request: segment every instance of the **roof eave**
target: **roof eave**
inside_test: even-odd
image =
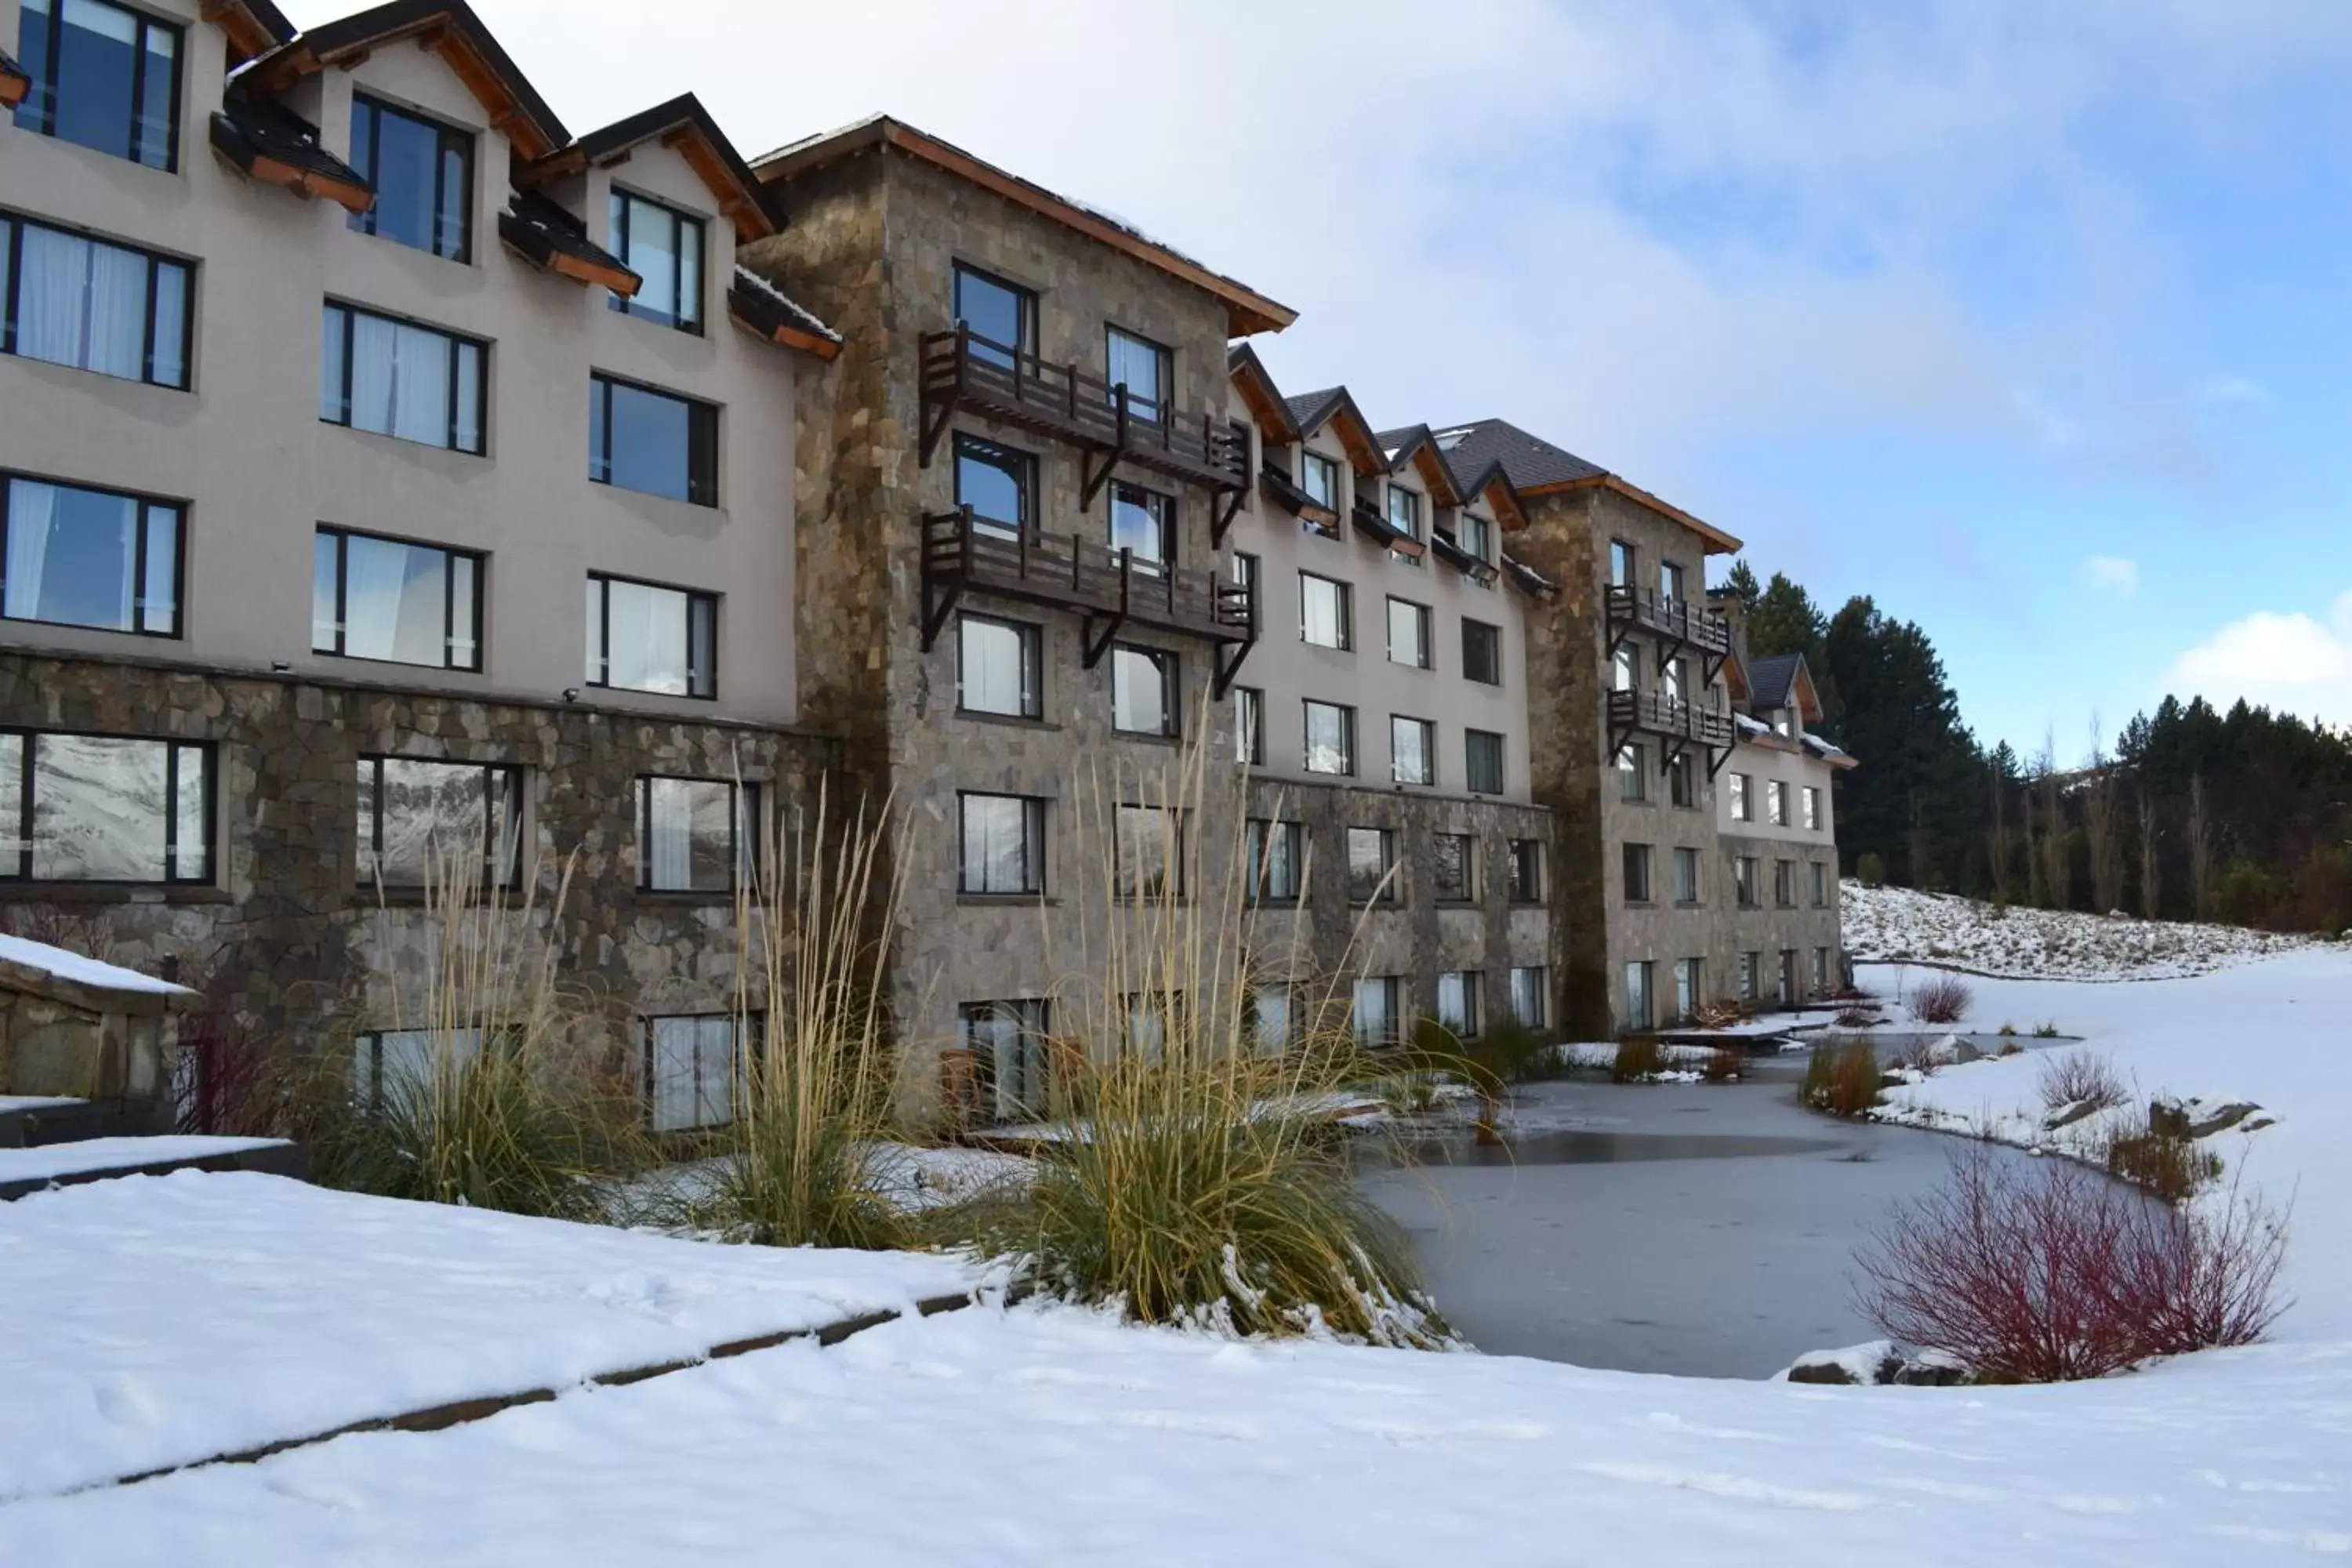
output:
[[[1744,548],[1743,542],[1715,526],[1613,474],[1603,474],[1522,488],[1519,494],[1529,498],[1595,489],[1608,489],[1644,506],[1701,535],[1706,555],[1735,553]]]

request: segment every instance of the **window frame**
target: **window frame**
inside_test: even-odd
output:
[[[1763,908],[1762,898],[1760,858],[1750,855],[1735,856],[1735,888],[1737,908],[1751,910]]]
[[[1536,838],[1515,838],[1510,840],[1511,873],[1508,901],[1515,906],[1539,906],[1546,901],[1548,870],[1546,847],[1543,840]]]
[[[1512,1021],[1526,1028],[1540,1031],[1549,1027],[1548,964],[1510,965],[1507,981]],[[1532,1008],[1525,1005],[1531,1000]]]
[[[219,871],[218,744],[213,741],[26,725],[0,724],[0,737],[14,737],[18,744],[17,822],[0,822],[0,844],[12,838],[16,847],[14,869],[0,869],[0,886],[37,887],[200,887],[216,885]],[[34,872],[38,816],[37,744],[42,737],[152,744],[163,749],[164,792],[163,805],[163,878],[37,877]],[[201,871],[191,875],[179,873],[181,763],[184,753],[196,758],[200,774],[202,820],[205,832]],[[0,851],[0,867],[9,858]]]
[[[592,369],[588,482],[666,500],[716,509],[720,505],[719,405],[612,373]],[[686,497],[680,498],[622,484],[613,478],[614,389],[622,388],[679,404],[687,409],[686,468]],[[600,453],[595,434],[601,429],[604,437]],[[698,465],[706,470],[698,477]]]
[[[1129,416],[1159,428],[1174,423],[1175,370],[1175,351],[1169,345],[1107,321],[1104,327],[1105,382],[1109,388],[1108,398],[1116,406],[1118,388],[1124,384],[1115,380],[1116,344],[1121,340],[1153,355],[1158,384],[1153,394],[1145,400],[1150,412],[1138,413],[1136,390],[1129,385],[1128,392]]]
[[[407,539],[321,521],[314,526],[314,595],[312,654],[323,657],[415,668],[437,668],[479,674],[484,668],[488,554],[429,541]],[[349,541],[353,538],[438,552],[452,561],[462,558],[471,563],[472,663],[457,664],[453,658],[457,596],[456,574],[445,565],[443,637],[444,662],[438,666],[345,651],[348,639]],[[315,552],[319,540],[331,537],[336,542],[335,602],[333,609],[334,647],[322,649],[316,643]]]
[[[1811,908],[1822,909],[1829,907],[1828,887],[1830,883],[1829,869],[1825,861],[1811,861]]]
[[[1436,979],[1433,1017],[1458,1039],[1466,1041],[1477,1039],[1484,1030],[1483,970],[1454,970],[1440,972]],[[1458,994],[1458,1021],[1447,1018],[1447,992],[1449,980],[1454,983]]]
[[[1391,713],[1391,783],[1400,786],[1419,787],[1435,787],[1438,781],[1437,759],[1438,726],[1434,721]],[[1399,738],[1408,726],[1418,732],[1423,767],[1419,777],[1407,777],[1402,771],[1402,757],[1398,746]]]
[[[1396,904],[1402,901],[1402,880],[1396,854],[1396,830],[1391,827],[1350,824],[1344,827],[1342,844],[1347,872],[1347,900],[1351,905]],[[1360,893],[1357,887],[1356,849],[1359,835],[1375,835],[1381,867],[1369,892]]]
[[[1296,904],[1304,894],[1306,831],[1304,823],[1296,819],[1249,817],[1244,819],[1244,848],[1249,902],[1257,906]],[[1287,845],[1286,891],[1272,888],[1271,869],[1276,860],[1271,849],[1277,837]]]
[[[644,1069],[641,1083],[646,1110],[646,1126],[656,1136],[686,1138],[732,1125],[737,1119],[736,1089],[745,1081],[746,1041],[756,1049],[764,1035],[763,1013],[698,1012],[694,1013],[641,1015]],[[727,1080],[729,1093],[725,1117],[718,1120],[699,1119],[682,1125],[662,1127],[654,1124],[657,1101],[657,1023],[692,1022],[698,1025],[720,1019],[729,1026]],[[695,1059],[695,1100],[698,1114],[704,1102],[698,1051]]]
[[[1673,806],[1683,809],[1696,809],[1699,799],[1694,759],[1689,752],[1679,752],[1667,761],[1665,771],[1668,781],[1668,800]]]
[[[1619,786],[1617,799],[1622,804],[1649,804],[1646,767],[1648,749],[1639,742],[1629,741],[1621,746],[1614,760],[1614,770]]]
[[[320,386],[319,423],[430,448],[487,458],[490,406],[489,369],[491,344],[487,341],[422,321],[361,306],[329,296],[321,307],[321,333],[339,329],[341,341],[337,353],[341,380],[334,396],[340,417],[330,417],[325,410],[326,387]],[[446,401],[446,440],[436,442],[357,426],[352,420],[356,328],[360,316],[443,339],[451,346],[445,394]],[[463,445],[459,437],[466,348],[473,350],[474,405],[476,412],[475,445]],[[340,313],[340,325],[331,320]]]
[[[1432,836],[1433,899],[1437,904],[1451,906],[1475,905],[1481,900],[1480,837],[1474,833],[1438,833]],[[1454,862],[1459,871],[1457,876],[1450,885],[1444,873],[1448,857],[1443,847],[1454,845]]]
[[[1265,692],[1262,688],[1236,686],[1230,689],[1234,706],[1236,763],[1259,768],[1265,763]]]
[[[638,773],[635,783],[636,871],[634,889],[639,893],[730,899],[747,886],[756,889],[760,863],[761,786],[758,781],[682,773]],[[657,887],[652,882],[652,784],[656,782],[719,785],[729,789],[728,884],[722,889]]]
[[[1049,843],[1045,822],[1046,798],[996,791],[958,790],[958,870],[956,891],[960,899],[1028,900],[1046,897],[1050,872],[1048,859]],[[968,819],[969,803],[975,799],[1016,802],[1021,806],[1024,880],[1031,885],[1016,889],[1000,889],[972,886],[974,871],[971,853],[971,828]]]
[[[441,250],[437,231],[433,246],[416,247],[379,231],[380,203],[372,203],[365,210],[348,214],[346,227],[462,265],[471,265],[474,259],[475,199],[479,178],[478,133],[436,117],[356,89],[351,95],[354,120],[364,110],[377,117],[368,134],[365,156],[353,162],[371,191],[381,191],[381,116],[389,114],[431,130],[438,139],[434,163],[434,210],[436,226],[444,205],[446,157],[453,149],[460,151],[465,187],[457,208],[459,217],[458,247],[455,254]],[[358,140],[355,124],[351,140],[354,153]]]
[[[168,390],[192,392],[198,263],[143,247],[0,206],[0,225],[5,231],[0,252],[0,277],[7,279],[6,294],[0,297],[0,354]],[[23,265],[24,232],[30,228],[135,256],[145,262],[145,299],[142,328],[142,372],[137,377],[120,376],[108,370],[24,353],[19,347],[22,334],[21,299],[26,275]],[[157,378],[159,275],[168,267],[181,273],[181,306],[178,338],[178,381]]]
[[[1433,613],[1429,605],[1391,594],[1387,598],[1386,626],[1387,638],[1386,657],[1389,663],[1410,668],[1433,671]],[[1417,647],[1414,658],[1399,658],[1397,641],[1399,608],[1410,611]]]
[[[1017,329],[1023,341],[1007,346],[1018,355],[1034,359],[1037,353],[1038,292],[987,269],[958,260],[951,262],[950,312],[951,321],[960,326],[969,321],[963,312],[962,287],[965,278],[1002,289],[1013,297],[1016,305]],[[975,353],[987,363],[997,363],[997,354],[985,348]],[[982,337],[982,343],[992,344],[997,341]]]
[[[1793,909],[1798,907],[1794,860],[1787,858],[1776,858],[1774,862],[1774,905],[1780,909]]]
[[[1697,907],[1704,903],[1704,887],[1702,856],[1697,848],[1687,846],[1675,846],[1672,852],[1674,901],[1677,907],[1689,908]]]
[[[1037,537],[1038,460],[1034,453],[965,431],[956,431],[950,444],[950,479],[955,504],[960,510],[971,505],[971,522],[975,531],[992,538],[1014,541]],[[1022,515],[1010,521],[984,513],[964,498],[963,468],[966,459],[1005,475],[1013,484]]]
[[[973,1089],[982,1097],[984,1114],[992,1121],[1040,1116],[1048,1112],[1052,1100],[1051,999],[1043,997],[1000,997],[959,1003],[957,1010],[957,1047],[973,1058]],[[1001,1043],[982,1032],[988,1025],[1009,1025],[1022,1079],[1034,1078],[1037,1097],[1033,1102],[1014,1091],[1009,1094],[996,1052]]]
[[[131,43],[134,60],[130,86],[131,113],[130,152],[121,155],[94,145],[89,150],[171,175],[180,172],[181,122],[184,110],[188,28],[183,24],[113,0],[92,0],[97,5],[130,17],[138,29]],[[21,103],[9,116],[12,126],[76,145],[90,145],[59,136],[57,128],[63,26],[61,0],[51,0],[47,13],[48,30],[47,59],[37,63],[29,56],[22,62],[34,83],[26,101],[46,88],[44,124],[24,125],[28,111]],[[161,163],[150,163],[143,155],[146,140],[139,106],[144,95],[150,53],[147,37],[150,29],[171,37],[172,84]]]
[[[1159,535],[1160,555],[1151,556],[1133,552],[1125,557],[1136,571],[1154,575],[1175,569],[1180,531],[1178,497],[1131,480],[1114,479],[1108,487],[1105,544],[1113,561],[1119,561],[1122,548],[1133,552],[1133,546],[1121,547],[1117,542],[1120,504],[1136,507],[1150,517]]]
[[[1112,693],[1112,730],[1115,734],[1133,738],[1174,740],[1180,738],[1182,731],[1182,658],[1177,651],[1139,644],[1114,642],[1108,658]],[[1122,724],[1119,715],[1119,661],[1124,658],[1135,658],[1152,665],[1160,673],[1161,704],[1160,727],[1151,730]]]
[[[1657,1026],[1657,1001],[1654,959],[1628,960],[1624,965],[1624,980],[1627,1006],[1627,1026],[1630,1033],[1652,1030]],[[1634,1004],[1638,990],[1641,1006],[1637,1009]]]
[[[1697,956],[1686,956],[1674,961],[1675,999],[1675,1020],[1685,1023],[1693,1020],[1705,1002],[1703,959]]]
[[[1356,777],[1359,766],[1359,737],[1357,731],[1357,710],[1353,705],[1336,703],[1315,698],[1303,698],[1302,704],[1303,772],[1327,777]],[[1338,770],[1318,768],[1314,764],[1315,754],[1312,724],[1314,710],[1326,710],[1339,715],[1341,765]]]
[[[1609,542],[1607,563],[1609,573],[1608,586],[1632,588],[1638,578],[1639,552],[1635,545],[1625,540],[1612,537]]]
[[[1360,1047],[1374,1049],[1397,1047],[1404,1040],[1402,1017],[1403,984],[1400,974],[1359,975],[1350,998],[1349,1017],[1350,1034]],[[1380,1005],[1383,1015],[1377,1036],[1365,1028],[1363,1004],[1368,993],[1381,997]]]
[[[661,199],[616,184],[608,188],[607,222],[614,240],[611,253],[642,279],[630,255],[630,241],[635,227],[634,208],[638,203],[656,210],[670,221],[675,288],[677,295],[667,314],[655,312],[640,302],[644,291],[626,296],[608,290],[608,309],[651,321],[656,325],[698,336],[707,335],[709,307],[709,219]],[[690,321],[676,306],[682,304],[688,272],[683,261],[682,235],[690,225],[696,235],[695,313]]]
[[[189,502],[173,498],[67,479],[10,468],[0,468],[0,625],[50,626],[168,641],[185,640]],[[5,615],[7,542],[15,522],[15,488],[20,482],[73,490],[132,503],[138,508],[132,564],[131,626],[126,627]],[[152,547],[151,513],[158,509],[170,512],[173,529],[172,630],[149,629],[150,605],[145,588]]]
[[[1302,569],[1299,573],[1300,587],[1300,640],[1307,646],[1350,653],[1354,652],[1354,619],[1352,610],[1352,584],[1345,580]],[[1307,585],[1310,582],[1326,585],[1336,591],[1337,642],[1324,642],[1309,636],[1310,618],[1307,613]]]
[[[1766,821],[1768,826],[1785,827],[1790,826],[1788,791],[1785,781],[1769,777],[1765,782]]]
[[[1623,901],[1630,905],[1649,905],[1654,902],[1654,847],[1649,843],[1625,842],[1621,845],[1621,876]]]
[[[482,774],[485,809],[483,884],[485,890],[509,891],[520,889],[527,824],[527,769],[518,764],[362,752],[354,761],[362,773],[357,784],[363,801],[372,793],[373,809],[366,814],[373,827],[373,843],[362,853],[355,886],[363,893],[380,888],[386,893],[419,891],[425,884],[380,880],[385,822],[383,763],[413,763],[473,771]],[[510,808],[513,834],[512,858],[501,876],[499,858],[502,807]],[[379,877],[366,876],[366,862],[371,857],[379,869]]]
[[[1112,808],[1113,887],[1120,901],[1147,901],[1156,900],[1183,900],[1189,891],[1186,871],[1186,813],[1177,806],[1119,801]],[[1170,875],[1169,882],[1158,885],[1146,867],[1129,865],[1127,823],[1140,812],[1160,818],[1171,847],[1162,858],[1162,870]]]
[[[598,673],[585,676],[585,684],[595,689],[635,692],[643,695],[698,701],[719,700],[721,637],[718,620],[722,595],[710,591],[591,569],[585,574],[586,582],[603,585],[595,627],[599,637],[595,658]],[[615,685],[611,679],[611,629],[610,588],[614,583],[686,595],[687,605],[688,690],[682,693],[658,691],[638,687]],[[695,690],[693,677],[695,613],[698,605],[705,608],[710,635],[704,690]]]
[[[1803,830],[1811,832],[1821,832],[1821,817],[1822,793],[1818,785],[1808,784],[1801,786],[1801,820]]]
[[[1312,504],[1338,512],[1341,506],[1340,464],[1335,459],[1315,451],[1301,444],[1298,489]],[[1307,475],[1310,471],[1328,479],[1328,500],[1318,497],[1314,486],[1308,482]]]
[[[956,663],[956,711],[961,716],[997,719],[1041,720],[1043,716],[1043,627],[1035,623],[966,610],[957,615]],[[1013,631],[1018,650],[1021,694],[1018,711],[972,706],[968,696],[971,684],[967,675],[969,658],[964,629],[975,625]]]
[[[1727,773],[1728,805],[1732,820],[1741,822],[1753,822],[1753,801],[1752,780],[1750,775],[1735,771]]]
[[[1500,732],[1471,728],[1465,728],[1465,784],[1467,794],[1501,795],[1507,793],[1508,781],[1504,735]],[[1475,764],[1481,741],[1490,742],[1493,757],[1492,787],[1482,784],[1480,768]]]
[[[1503,685],[1502,630],[1498,626],[1465,616],[1461,620],[1463,675],[1465,679],[1480,684],[1499,688]],[[1484,648],[1485,660],[1473,657],[1474,641]],[[1492,674],[1485,675],[1478,673],[1483,662]],[[1474,628],[1483,635],[1474,640]]]

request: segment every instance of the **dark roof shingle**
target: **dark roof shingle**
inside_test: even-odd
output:
[[[1772,710],[1790,705],[1798,672],[1804,668],[1804,657],[1799,653],[1752,658],[1746,661],[1751,706],[1759,710]]]
[[[1464,425],[1438,427],[1434,436],[1458,477],[1476,474],[1499,460],[1515,487],[1522,490],[1548,485],[1605,478],[1610,471],[1503,420],[1488,419]]]

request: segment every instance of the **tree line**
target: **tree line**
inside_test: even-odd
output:
[[[1846,872],[2011,904],[2224,921],[2281,930],[2341,931],[2352,927],[2352,734],[2240,701],[2227,710],[2171,697],[2126,724],[2112,744],[2095,733],[2088,756],[2063,764],[2052,738],[2032,756],[1976,742],[1929,637],[1914,622],[1895,620],[1863,595],[1827,616],[1783,573],[1760,584],[1744,560],[1735,563],[1724,588],[1743,605],[1751,654],[1804,654],[1824,709],[1820,731],[1861,761],[1834,784],[1841,858]]]

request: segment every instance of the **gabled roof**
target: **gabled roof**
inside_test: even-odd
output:
[[[29,90],[30,78],[4,49],[0,49],[0,107],[12,108],[22,101]]]
[[[1376,434],[1376,441],[1387,457],[1389,473],[1397,474],[1410,465],[1418,472],[1435,505],[1459,505],[1461,496],[1443,452],[1438,447],[1429,426],[1424,424]]]
[[[1819,721],[1822,711],[1815,685],[1802,654],[1788,654],[1750,658],[1745,661],[1745,681],[1749,706],[1762,711],[1774,711],[1794,705],[1807,724]]]
[[[1300,438],[1300,432],[1279,389],[1253,349],[1246,343],[1233,344],[1228,351],[1229,375],[1244,401],[1267,446],[1286,445]]]
[[[304,198],[323,196],[353,212],[364,212],[373,205],[375,192],[364,176],[320,146],[319,129],[273,99],[253,97],[232,86],[210,121],[209,140],[223,158],[248,177],[282,187]]]
[[[1594,488],[1609,489],[1653,510],[1701,535],[1706,553],[1729,553],[1742,547],[1739,540],[1597,465],[1501,419],[1489,419],[1440,428],[1435,437],[1451,460],[1476,468],[1497,460],[1505,466],[1520,497],[1528,498]]]
[[[734,268],[728,299],[730,317],[738,326],[772,342],[813,353],[828,362],[838,354],[842,342],[841,335],[766,279],[740,265]]]
[[[1344,386],[1337,386],[1286,398],[1286,405],[1304,439],[1328,425],[1335,426],[1353,468],[1359,474],[1381,474],[1389,465],[1377,436]]]
[[[590,240],[584,221],[541,192],[520,191],[513,195],[509,208],[499,215],[498,226],[500,241],[530,265],[584,285],[601,285],[626,298],[635,295],[643,279],[619,258]]]
[[[905,153],[1129,255],[1218,298],[1228,308],[1228,336],[1242,337],[1287,327],[1297,313],[1225,275],[1218,273],[1111,214],[1044,188],[888,115],[875,115],[843,128],[804,138],[752,160],[752,166],[762,182],[782,182],[867,148],[880,147]]]
[[[738,230],[739,240],[748,241],[772,235],[780,225],[768,189],[753,173],[694,93],[688,92],[585,134],[514,171],[515,184],[527,189],[594,165],[621,161],[637,147],[655,140],[679,152]]]
[[[332,66],[353,66],[377,48],[410,38],[440,55],[490,115],[491,126],[509,137],[518,161],[544,157],[572,141],[568,131],[464,0],[392,0],[386,4],[305,30],[261,55],[237,75],[250,90],[276,94],[295,81]]]
[[[1457,492],[1465,505],[1483,498],[1507,532],[1518,531],[1527,525],[1523,505],[1507,468],[1498,461],[1490,462],[1465,478],[1463,466],[1448,459]]]

